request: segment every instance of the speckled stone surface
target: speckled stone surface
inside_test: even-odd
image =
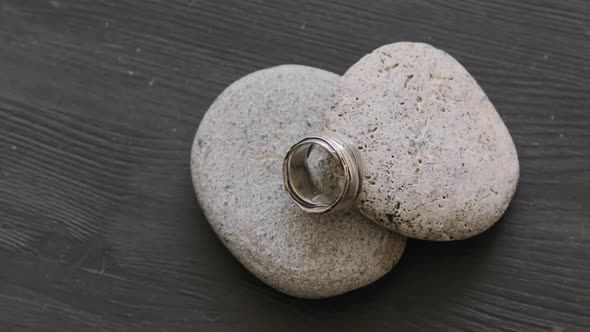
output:
[[[304,136],[321,132],[328,98],[340,76],[314,68],[292,65],[286,65],[255,72],[237,81],[227,88],[212,105],[201,122],[194,141],[191,158],[191,173],[198,199],[212,228],[237,259],[259,278],[279,291],[301,298],[317,298],[333,296],[367,285],[387,273],[399,260],[405,245],[405,238],[376,225],[354,210],[327,216],[306,215],[292,202],[282,186],[281,168],[284,156],[290,147]]]
[[[402,42],[383,46],[362,58],[343,75],[332,98],[332,104],[325,129],[337,132],[355,140],[364,157],[365,177],[358,205],[360,211],[383,226],[407,236],[420,239],[441,240],[463,239],[480,233],[494,224],[505,211],[516,189],[519,176],[519,166],[516,150],[508,130],[493,105],[472,76],[450,55],[427,44]]]

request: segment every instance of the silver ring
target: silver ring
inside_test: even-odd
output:
[[[341,210],[351,205],[357,198],[361,190],[363,172],[362,163],[358,149],[345,137],[334,134],[327,134],[322,136],[313,136],[307,137],[292,146],[284,159],[282,172],[285,190],[289,193],[292,199],[303,211],[314,214],[324,214]],[[312,182],[308,166],[308,158],[311,148],[316,145],[322,147],[328,151],[337,161],[342,168],[344,175],[344,182],[338,195],[335,200],[319,190]]]

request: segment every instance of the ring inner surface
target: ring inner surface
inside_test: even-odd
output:
[[[328,207],[335,202],[338,198],[326,194],[315,185],[312,179],[312,175],[309,168],[308,158],[313,148],[319,147],[325,149],[331,156],[335,157],[331,148],[327,145],[321,144],[324,142],[310,143],[303,144],[292,154],[289,162],[291,175],[290,177],[292,188],[300,198],[310,204]]]

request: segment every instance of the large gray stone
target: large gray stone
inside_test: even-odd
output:
[[[356,211],[320,216],[305,214],[293,203],[283,189],[281,173],[282,161],[289,147],[306,135],[322,132],[324,115],[329,107],[326,102],[340,76],[325,71],[304,66],[287,65],[254,72],[232,84],[217,98],[203,118],[195,137],[191,159],[192,178],[199,202],[211,226],[225,245],[243,265],[263,281],[280,291],[297,297],[314,298],[333,296],[367,285],[385,274],[396,264],[404,249],[405,238],[376,225]]]
[[[427,44],[402,42],[383,46],[362,58],[343,75],[332,98],[332,106],[327,119],[326,129],[340,133],[354,140],[361,150],[365,168],[365,177],[357,208],[364,214],[383,226],[407,236],[420,239],[449,240],[466,238],[484,231],[497,221],[506,209],[516,189],[519,176],[519,166],[516,150],[507,128],[484,92],[464,67],[448,54]]]

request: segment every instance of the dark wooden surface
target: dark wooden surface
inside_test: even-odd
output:
[[[142,0],[66,1],[0,0],[0,331],[261,331],[338,330],[436,331],[440,330],[581,331],[590,330],[590,50],[590,1],[537,0],[305,1],[190,1]],[[271,290],[240,266],[212,233],[194,198],[189,175],[189,153],[196,126],[213,99],[232,81],[254,70],[285,63],[304,64],[342,73],[364,54],[383,44],[403,40],[428,42],[453,54],[477,78],[511,130],[521,161],[521,179],[518,192],[503,219],[493,229],[473,239],[451,243],[409,241],[405,256],[393,272],[366,288],[333,299],[310,301],[294,299]]]

